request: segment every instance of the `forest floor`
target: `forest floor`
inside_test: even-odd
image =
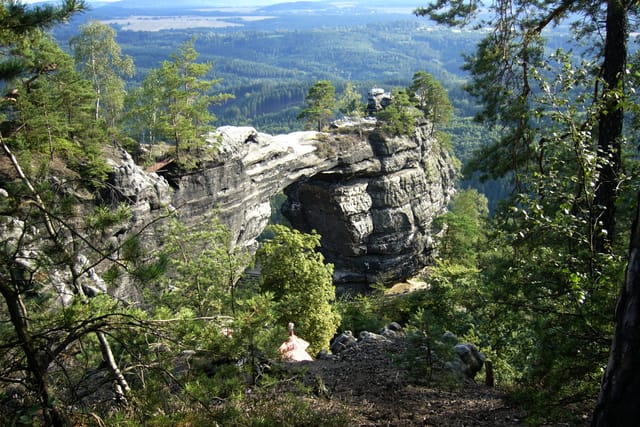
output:
[[[585,427],[590,425],[590,407],[563,407],[564,421],[544,421],[545,414],[536,416],[537,422],[532,424],[528,412],[509,399],[508,392],[497,387],[489,387],[484,384],[484,369],[478,374],[477,382],[469,380],[461,384],[453,382],[442,371],[434,370],[432,378],[417,378],[415,372],[407,369],[407,342],[403,337],[392,340],[364,341],[347,348],[334,357],[306,362],[287,362],[283,364],[285,380],[273,390],[276,394],[290,393],[303,401],[314,413],[342,414],[344,422],[335,425],[365,427],[383,426],[406,427],[412,426],[465,427],[495,427],[535,425],[545,427],[574,426]],[[402,294],[425,287],[421,281],[414,281],[394,286],[388,293]],[[300,383],[304,384],[304,389],[300,389]],[[274,403],[280,397],[274,397]]]
[[[386,342],[367,342],[345,349],[338,358],[308,362],[287,363],[287,370],[292,374],[301,376],[311,392],[308,399],[311,407],[317,412],[328,411],[332,412],[343,411],[348,414],[349,426],[461,426],[527,426],[527,412],[508,403],[506,392],[470,381],[464,384],[455,386],[435,382],[418,384],[410,379],[406,371],[395,360],[404,350],[398,341]],[[588,415],[577,416],[578,421],[571,423],[547,423],[543,426],[589,426]]]

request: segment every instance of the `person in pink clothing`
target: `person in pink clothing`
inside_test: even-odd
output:
[[[289,361],[313,361],[312,357],[308,354],[306,350],[309,346],[308,342],[296,336],[293,331],[294,325],[291,321],[288,325],[289,337],[279,348],[279,352],[282,354],[282,358]]]

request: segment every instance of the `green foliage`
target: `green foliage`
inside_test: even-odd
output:
[[[477,118],[496,126],[500,133],[494,142],[481,148],[469,166],[483,172],[490,178],[506,176],[513,180],[513,197],[503,204],[490,227],[492,234],[488,241],[493,250],[481,255],[478,293],[485,304],[477,310],[482,321],[477,324],[480,335],[519,383],[547,402],[591,401],[595,397],[602,369],[606,362],[616,290],[623,279],[625,249],[619,238],[627,236],[629,225],[626,213],[620,215],[617,210],[635,191],[626,186],[635,180],[624,173],[623,159],[628,160],[624,138],[626,95],[623,80],[627,61],[628,21],[638,10],[615,1],[594,9],[585,3],[571,7],[523,1],[520,8],[504,8],[512,2],[500,1],[492,6],[497,30],[486,35],[473,56],[468,56],[466,68],[472,74],[467,89],[484,104]],[[602,32],[607,45],[594,43],[594,49],[582,50],[580,59],[560,49],[551,49],[541,32],[569,21],[575,40],[581,40]],[[417,12],[455,26],[473,17],[472,12],[481,2],[440,1]],[[575,13],[587,12],[584,21],[574,22]]]
[[[485,290],[490,305],[486,307],[493,322],[482,325],[483,329],[493,324],[493,349],[505,356],[519,374],[519,380],[528,386],[542,385],[548,395],[560,400],[567,397],[584,398],[594,393],[599,384],[600,370],[606,360],[612,324],[610,314],[614,308],[616,284],[622,281],[623,264],[619,258],[607,258],[608,268],[594,275],[587,255],[571,245],[571,224],[563,224],[568,225],[564,243],[551,240],[561,236],[552,232],[528,234],[523,238],[517,230],[496,237],[508,240],[515,239],[518,243],[509,249],[505,248],[487,258],[484,279],[490,285]]]
[[[210,107],[230,99],[232,95],[224,93],[212,94],[212,88],[222,81],[205,79],[212,67],[212,63],[197,63],[199,54],[194,47],[195,40],[192,39],[180,46],[177,53],[171,55],[171,60],[164,60],[159,69],[150,71],[140,89],[134,92],[128,103],[131,107],[129,119],[133,121],[132,137],[147,135],[147,141],[154,143],[160,135],[175,146],[176,161],[184,168],[191,169],[197,166],[202,159],[203,154],[215,155],[216,143],[208,143],[206,139],[207,133],[213,130],[212,125],[216,118],[210,111]]]
[[[378,125],[382,132],[391,135],[411,135],[415,131],[416,121],[421,113],[412,105],[407,91],[395,88],[392,92],[393,99],[390,105],[376,114],[378,121]]]
[[[418,109],[422,111],[425,117],[432,122],[434,127],[445,125],[450,121],[453,115],[453,107],[446,90],[432,75],[424,71],[420,71],[413,75],[413,80],[409,90],[409,98],[415,102]]]
[[[91,97],[89,84],[75,72],[73,59],[65,53],[47,36],[40,35],[33,38],[29,46],[22,49],[22,57],[29,60],[30,66],[42,71],[34,76],[16,83],[16,99],[12,102],[0,102],[0,113],[4,113],[12,119],[2,124],[2,135],[6,143],[13,149],[16,156],[30,158],[24,165],[45,175],[57,166],[56,173],[67,174],[71,171],[81,176],[86,181],[97,187],[103,185],[108,169],[102,153],[104,133],[90,122]],[[64,166],[55,163],[56,159],[63,160]]]
[[[315,352],[328,347],[329,341],[334,335],[340,322],[340,317],[331,304],[335,299],[335,292],[332,279],[333,265],[324,263],[324,256],[314,250],[320,245],[320,236],[316,233],[304,234],[281,225],[274,225],[272,229],[274,237],[262,243],[257,254],[257,259],[261,268],[261,291],[273,292],[277,304],[278,324],[283,326],[292,321],[296,326],[296,333],[310,343],[310,350]]]
[[[455,380],[450,377],[450,373],[445,371],[445,364],[455,356],[451,342],[441,339],[446,330],[440,325],[433,325],[433,314],[418,305],[411,316],[405,328],[407,335],[407,350],[395,361],[407,370],[411,382],[418,384],[428,384],[435,380],[442,384],[455,384]]]
[[[248,413],[248,420],[244,423],[237,425],[245,425],[255,427],[306,426],[331,427],[341,425],[348,425],[354,422],[348,411],[338,408],[329,410],[314,408],[310,400],[300,399],[300,393],[293,392],[279,393],[272,392],[260,398],[252,400]]]
[[[130,207],[124,204],[120,204],[115,210],[111,210],[108,206],[97,206],[91,214],[87,216],[87,227],[91,229],[97,229],[102,230],[115,225],[123,223],[125,221],[130,219],[132,214]]]
[[[73,14],[84,11],[87,4],[81,0],[65,0],[58,5],[42,4],[35,6],[30,6],[21,2],[1,2],[0,7],[0,46],[3,50],[2,61],[0,61],[0,82],[9,81],[32,72],[30,65],[31,59],[28,55],[24,55],[25,49],[29,44],[31,37],[40,37],[40,31],[48,29],[59,23],[66,22]]]
[[[327,126],[329,121],[333,118],[335,105],[335,88],[331,82],[327,80],[320,80],[311,87],[306,97],[307,106],[300,113],[297,118],[300,120],[305,120],[305,126],[309,128],[314,128],[318,131],[322,131]]]
[[[140,144],[148,144],[149,157],[153,151],[153,146],[159,142],[162,136],[164,115],[162,106],[166,101],[163,100],[163,88],[161,85],[159,69],[152,69],[148,73],[141,85],[129,91],[125,100],[125,113],[123,122],[126,132]],[[146,160],[154,160],[152,157]]]
[[[351,117],[362,117],[365,106],[362,101],[362,97],[352,82],[347,82],[346,86],[337,102],[338,111],[339,111],[346,116]]]
[[[106,24],[96,21],[92,21],[80,27],[80,34],[70,40],[70,45],[81,74],[85,78],[91,83],[94,94],[94,115],[96,124],[103,119],[109,129],[115,130],[116,125],[124,105],[125,89],[124,77],[131,77],[134,73],[134,66],[132,58],[121,54],[121,49],[116,40],[116,31]]]
[[[606,362],[616,290],[623,279],[625,249],[622,245],[609,254],[598,253],[595,247],[591,222],[598,184],[600,162],[607,161],[599,157],[591,135],[591,120],[597,117],[600,106],[592,104],[589,95],[581,93],[589,78],[588,71],[574,68],[561,53],[557,51],[556,58],[566,72],[551,81],[536,74],[543,93],[537,114],[545,128],[544,137],[536,147],[538,154],[538,168],[520,176],[522,186],[530,191],[516,194],[510,203],[495,218],[494,252],[486,255],[484,277],[490,307],[494,333],[492,346],[519,374],[518,381],[530,387],[542,387],[547,397],[557,401],[591,399],[599,386],[601,370]],[[624,175],[620,175],[621,195],[626,188]]]
[[[25,400],[10,412],[19,415],[32,404],[38,406],[42,421],[45,425],[55,425],[68,417],[58,409],[60,405],[67,407],[78,402],[78,395],[68,391],[81,389],[84,396],[92,396],[96,391],[96,376],[109,376],[110,368],[90,373],[108,358],[104,355],[116,353],[118,363],[129,364],[132,359],[133,346],[123,345],[110,346],[105,334],[118,343],[134,343],[136,334],[144,330],[144,314],[139,310],[111,297],[100,291],[98,282],[93,274],[95,269],[112,263],[124,264],[106,238],[111,227],[119,228],[118,222],[129,218],[126,208],[113,213],[101,208],[84,225],[81,217],[71,216],[73,211],[63,211],[55,193],[46,192],[46,187],[38,186],[25,195],[12,189],[9,197],[18,202],[27,196],[37,201],[41,210],[3,210],[1,222],[6,240],[0,252],[2,260],[0,293],[3,303],[0,310],[11,321],[4,324],[0,336],[0,346],[9,350],[2,355],[2,389],[8,383],[23,383]],[[28,248],[30,252],[29,262],[25,263],[21,254]],[[33,233],[45,220],[48,225],[39,233]],[[68,368],[62,371],[53,367],[63,364]],[[2,413],[3,419],[10,419],[6,413]],[[64,216],[64,222],[57,219]]]
[[[437,0],[428,6],[417,8],[414,13],[419,16],[428,16],[433,20],[439,23],[445,23],[454,26],[461,26],[469,23],[470,19],[474,17],[481,5],[481,2],[477,0],[466,1],[462,0]]]
[[[171,285],[172,291],[166,294],[162,302],[175,312],[190,306],[196,315],[201,317],[232,314],[235,309],[235,293],[244,268],[249,264],[250,256],[246,251],[233,246],[232,236],[228,228],[221,223],[217,217],[213,217],[191,228],[175,220],[172,220],[163,249],[166,258],[170,260],[169,268],[176,273],[165,279],[169,282],[163,286]]]
[[[274,357],[282,338],[286,333],[284,329],[274,327],[274,311],[273,296],[268,293],[258,294],[252,283],[240,280],[242,273],[250,261],[250,256],[245,250],[233,246],[230,231],[214,217],[194,227],[188,227],[176,221],[172,221],[164,246],[165,255],[168,260],[169,273],[160,284],[163,289],[150,289],[148,300],[154,303],[155,316],[173,323],[171,334],[179,344],[192,349],[196,348],[210,355],[208,360],[219,361],[217,366],[205,366],[200,371],[208,372],[212,378],[207,393],[215,392],[217,396],[224,399],[243,393],[246,385],[243,375],[251,375],[252,383],[256,383],[262,375],[262,363],[266,357]],[[245,361],[240,368],[232,363],[241,359]],[[217,391],[211,390],[215,386]]]
[[[208,391],[215,381],[204,379],[198,384],[198,390],[193,390],[204,398],[203,403],[207,403],[212,407],[205,410],[185,404],[174,408],[168,407],[163,411],[158,411],[148,414],[133,414],[129,419],[117,415],[107,420],[107,424],[111,425],[136,426],[141,424],[160,427],[192,425],[225,425],[241,427],[270,426],[274,427],[289,426],[308,426],[329,427],[343,425],[349,425],[352,421],[352,417],[347,410],[339,407],[329,409],[316,407],[312,404],[313,400],[300,397],[307,391],[299,392],[295,391],[257,390],[251,395],[246,397],[240,402],[221,402],[211,397],[212,393]]]
[[[455,196],[450,205],[449,211],[434,222],[434,226],[440,228],[438,249],[440,258],[468,267],[473,267],[477,265],[477,254],[481,252],[486,242],[485,230],[488,211],[487,199],[475,190],[460,190]]]
[[[371,331],[376,332],[390,322],[395,320],[388,317],[389,315],[388,305],[382,292],[372,291],[372,293],[366,294],[359,294],[354,296],[346,295],[338,299],[335,304],[336,311],[339,313],[341,320],[339,331],[343,331],[350,330],[356,338],[363,331]]]

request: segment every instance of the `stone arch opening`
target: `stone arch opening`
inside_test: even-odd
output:
[[[440,148],[431,134],[431,127],[426,123],[416,127],[415,134],[408,136],[384,136],[372,129],[365,132],[360,127],[335,130],[327,133],[303,132],[275,136],[259,133],[253,128],[224,127],[217,129],[222,142],[219,163],[196,173],[180,178],[174,198],[175,205],[188,206],[187,216],[195,217],[214,207],[242,245],[254,245],[268,223],[272,212],[270,204],[271,198],[282,191],[287,196],[282,212],[294,227],[305,232],[316,230],[322,237],[322,252],[326,260],[335,266],[334,281],[339,290],[359,290],[380,282],[386,283],[407,278],[427,263],[432,245],[431,221],[444,211],[452,194],[455,171],[448,153]]]

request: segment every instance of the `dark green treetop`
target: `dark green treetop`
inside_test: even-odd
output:
[[[306,101],[307,105],[297,117],[300,120],[305,120],[305,127],[314,128],[318,131],[322,131],[326,127],[333,116],[336,102],[335,99],[335,87],[329,80],[320,80],[311,87],[306,97]]]

